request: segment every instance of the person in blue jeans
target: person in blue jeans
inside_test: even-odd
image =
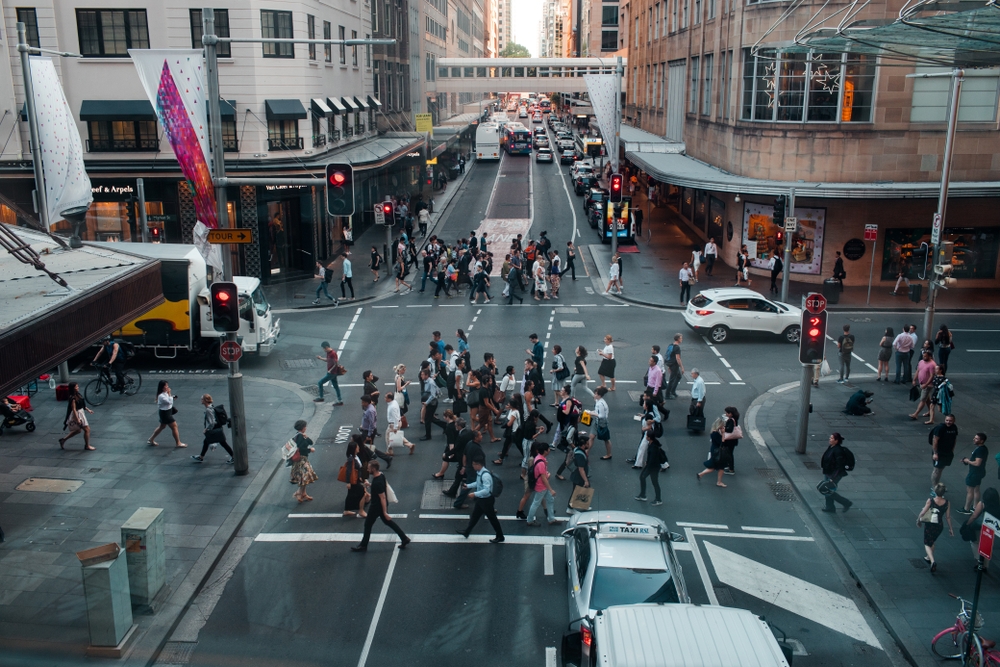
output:
[[[318,383],[318,398],[313,402],[324,402],[324,384],[329,381],[332,385],[337,395],[337,401],[335,405],[343,405],[342,397],[335,370],[339,363],[339,358],[337,352],[331,347],[329,342],[324,341],[321,346],[325,353],[325,356],[317,356],[316,359],[325,360],[327,364],[327,370],[326,374]]]
[[[551,526],[557,523],[554,512],[555,492],[550,483],[550,477],[547,467],[547,456],[550,450],[548,443],[539,442],[536,446],[537,454],[533,462],[529,481],[534,481],[532,501],[527,514],[527,525],[532,526],[540,525],[536,520],[536,513],[543,501],[547,498],[546,509],[548,522]]]

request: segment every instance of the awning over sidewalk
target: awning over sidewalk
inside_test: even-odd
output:
[[[314,115],[314,116],[327,117],[334,113],[322,98],[313,98],[311,101],[311,109]]]
[[[12,227],[12,231],[39,253],[47,269],[62,276],[73,290],[62,288],[42,272],[22,263],[6,252],[0,253],[0,350],[0,395],[5,395],[42,373],[50,371],[61,362],[87,348],[102,336],[117,329],[163,301],[159,262],[92,246],[69,251],[63,249],[47,236],[21,227]],[[121,244],[124,251],[130,244]]]
[[[307,112],[299,99],[269,99],[265,101],[265,113],[267,120],[299,120],[307,118]]]
[[[673,141],[628,125],[620,125],[620,140],[624,150],[651,153],[674,153],[683,154],[686,150],[686,145],[682,142]]]
[[[327,97],[327,102],[332,110],[333,115],[339,115],[347,113],[347,109],[339,99],[331,97]]]
[[[879,182],[875,183],[830,183],[768,180],[731,174],[708,164],[685,155],[628,150],[625,157],[659,181],[679,186],[712,191],[766,195],[778,195],[787,194],[791,188],[795,188],[797,197],[884,199],[915,198],[937,198],[939,194],[939,182],[909,183]],[[1000,181],[985,182],[952,182],[949,187],[949,196],[972,197],[1000,197]]]
[[[363,142],[349,147],[344,150],[324,155],[323,159],[327,161],[349,162],[357,170],[365,170],[377,168],[403,157],[409,152],[418,151],[422,148],[425,140],[423,135],[412,133],[397,133],[397,136],[385,136]]]
[[[80,121],[128,121],[157,120],[156,114],[149,100],[82,100],[80,114]]]

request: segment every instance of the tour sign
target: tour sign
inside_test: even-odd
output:
[[[242,348],[237,342],[227,341],[220,346],[220,355],[225,361],[230,363],[238,361],[242,355]]]
[[[827,300],[821,293],[811,293],[806,296],[805,305],[807,311],[812,314],[819,314],[826,310]]]
[[[210,230],[208,234],[208,242],[212,244],[250,244],[254,242],[253,230],[250,228],[235,228],[231,229],[218,229]]]

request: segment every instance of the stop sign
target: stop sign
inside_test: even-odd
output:
[[[220,356],[227,362],[236,362],[242,357],[242,348],[237,342],[227,341],[222,343],[220,350]]]
[[[826,310],[827,300],[821,293],[809,293],[805,300],[805,307],[808,312],[814,314],[819,314]]]

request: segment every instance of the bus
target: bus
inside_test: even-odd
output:
[[[496,123],[491,122],[479,125],[476,132],[476,152],[477,160],[500,160],[500,126]]]
[[[551,111],[551,101],[548,99],[542,99],[539,104],[540,108],[544,114]]]
[[[506,149],[508,154],[513,155],[519,154],[528,155],[532,155],[532,135],[530,131],[520,123],[513,123],[506,125],[503,129],[502,144]]]
[[[575,140],[577,150],[585,156],[594,157],[601,157],[604,153],[603,139],[597,137],[577,136]]]

